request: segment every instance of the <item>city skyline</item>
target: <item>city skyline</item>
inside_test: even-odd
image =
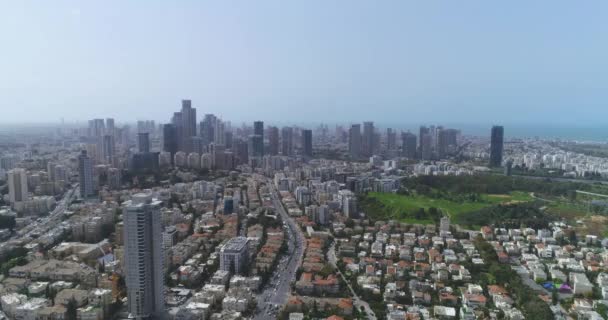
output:
[[[0,4],[0,36],[3,41],[0,92],[0,319],[89,320],[276,320],[533,319],[608,319],[608,107],[608,47],[606,43],[608,3],[597,0],[575,3],[562,0],[525,2],[364,0],[254,1],[127,1],[26,0]]]
[[[238,4],[181,2],[177,5],[158,3],[82,3],[62,1],[49,4],[26,2],[0,5],[0,29],[7,49],[0,65],[6,76],[0,82],[0,104],[9,111],[3,114],[2,123],[84,120],[94,118],[100,111],[124,121],[135,121],[142,114],[151,119],[161,120],[175,108],[175,101],[187,96],[202,113],[213,113],[234,121],[246,121],[259,118],[268,122],[285,120],[285,112],[295,112],[300,122],[335,121],[353,122],[371,119],[378,123],[393,121],[397,118],[420,123],[432,118],[434,122],[504,123],[548,123],[564,125],[604,125],[608,111],[605,107],[608,66],[604,61],[607,49],[599,40],[607,32],[603,17],[607,4],[597,1],[581,6],[557,1],[521,5],[498,5],[475,1],[465,4],[387,2],[380,6],[362,2],[287,4],[271,1],[260,4]]]
[[[572,125],[549,123],[519,123],[499,122],[469,123],[446,121],[438,121],[431,117],[424,121],[414,122],[409,121],[403,122],[392,121],[388,122],[377,122],[372,118],[349,121],[319,121],[303,122],[295,120],[289,121],[263,121],[271,127],[276,126],[283,128],[288,127],[303,129],[314,129],[323,126],[348,128],[354,124],[361,124],[369,121],[373,122],[376,130],[382,131],[388,129],[404,132],[416,133],[421,126],[437,125],[445,127],[458,128],[463,135],[482,137],[489,137],[488,132],[494,125],[501,125],[509,127],[508,133],[505,137],[509,139],[552,139],[588,142],[602,142],[608,139],[608,133],[605,126],[597,125],[584,125],[580,124]],[[104,119],[115,121],[117,126],[138,127],[140,123],[164,125],[170,125],[174,122],[175,112],[172,117],[170,111],[166,117],[161,119],[147,119],[140,117],[135,121],[126,121],[122,119],[117,119],[100,114],[94,119],[89,119],[82,121],[67,122],[62,119],[53,122],[49,121],[42,123],[0,123],[0,134],[13,134],[25,131],[32,132],[49,132],[58,129],[76,129],[86,126],[91,121],[100,121]],[[254,120],[238,121],[210,113],[201,113],[193,119],[197,127],[196,135],[201,137],[201,142],[208,143],[209,135],[214,133],[204,133],[205,127],[213,128],[208,121],[221,124],[218,134],[225,131],[224,124],[233,129],[250,126]],[[189,99],[180,99],[184,101],[192,101]],[[114,128],[114,122],[110,125]],[[191,104],[196,106],[196,102]]]

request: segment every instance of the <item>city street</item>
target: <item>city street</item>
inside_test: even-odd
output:
[[[269,183],[272,194],[272,200],[276,209],[286,226],[288,246],[288,253],[280,259],[275,271],[266,285],[261,294],[257,295],[257,307],[255,315],[253,319],[260,320],[276,318],[278,313],[286,302],[291,290],[291,283],[295,281],[296,272],[302,260],[304,251],[305,239],[300,229],[292,218],[289,217],[282,204],[275,188]]]
[[[15,240],[21,238],[30,237],[36,233],[43,233],[55,227],[61,220],[61,216],[68,207],[71,202],[78,194],[78,184],[75,184],[73,187],[65,192],[63,197],[56,205],[55,209],[50,212],[48,216],[40,218],[37,222],[28,227],[26,232],[17,232],[10,240]]]

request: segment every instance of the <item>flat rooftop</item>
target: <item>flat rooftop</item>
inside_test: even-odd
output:
[[[247,237],[234,237],[229,240],[224,246],[222,250],[225,251],[240,251],[247,245],[248,239]]]

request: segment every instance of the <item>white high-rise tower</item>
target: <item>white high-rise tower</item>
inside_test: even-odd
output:
[[[128,201],[123,204],[126,280],[128,303],[128,309],[131,317],[138,319],[163,319],[165,314],[164,301],[164,260],[162,234],[162,222],[160,210],[161,201],[154,199],[149,194],[136,194]]]

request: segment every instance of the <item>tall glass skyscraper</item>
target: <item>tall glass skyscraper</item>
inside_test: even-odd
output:
[[[491,132],[490,160],[490,167],[500,167],[502,163],[503,151],[503,146],[504,130],[503,126],[493,126]]]
[[[351,156],[351,158],[356,159],[358,159],[361,155],[361,128],[360,124],[353,124],[349,130],[349,152]]]
[[[86,198],[95,194],[95,188],[93,180],[93,169],[92,160],[87,154],[87,150],[82,150],[82,151],[78,158],[79,170],[79,179],[80,195],[82,198]]]
[[[165,124],[163,127],[163,151],[169,152],[171,155],[171,161],[173,164],[173,158],[178,150],[178,138],[177,127],[173,124]]]
[[[281,151],[282,155],[286,156],[290,156],[293,155],[293,128],[291,127],[283,127],[281,131],[281,145],[282,143]]]
[[[312,140],[312,130],[303,130],[302,133],[302,141],[303,155],[307,157],[312,157],[313,155]]]

